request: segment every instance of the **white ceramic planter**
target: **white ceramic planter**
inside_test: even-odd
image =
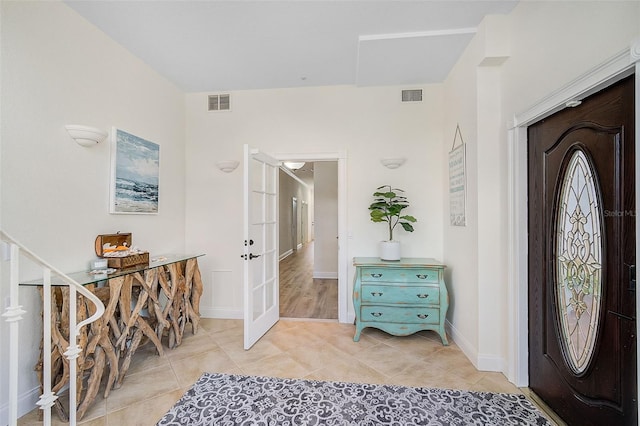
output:
[[[401,259],[401,247],[399,241],[380,241],[380,259],[383,260],[393,261],[397,261]]]

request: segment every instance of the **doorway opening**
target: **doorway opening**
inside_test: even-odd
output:
[[[280,317],[305,318],[338,320],[338,287],[338,161],[285,161],[280,169],[279,194],[280,198],[279,225],[280,253],[279,277],[280,287]]]

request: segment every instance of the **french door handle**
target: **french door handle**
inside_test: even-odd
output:
[[[248,256],[249,260],[260,257],[260,255],[255,255],[252,253],[251,252]],[[247,260],[247,256],[248,255],[244,254],[240,256],[245,260]]]

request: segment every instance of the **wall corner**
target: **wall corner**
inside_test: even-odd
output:
[[[488,15],[483,20],[478,28],[478,35],[482,52],[479,66],[500,66],[511,56],[511,44],[509,20],[508,16],[504,15]]]

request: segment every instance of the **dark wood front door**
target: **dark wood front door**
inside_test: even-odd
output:
[[[584,100],[580,106],[563,110],[529,127],[528,133],[529,267],[529,380],[531,389],[570,425],[637,425],[635,257],[634,80],[633,75]]]

